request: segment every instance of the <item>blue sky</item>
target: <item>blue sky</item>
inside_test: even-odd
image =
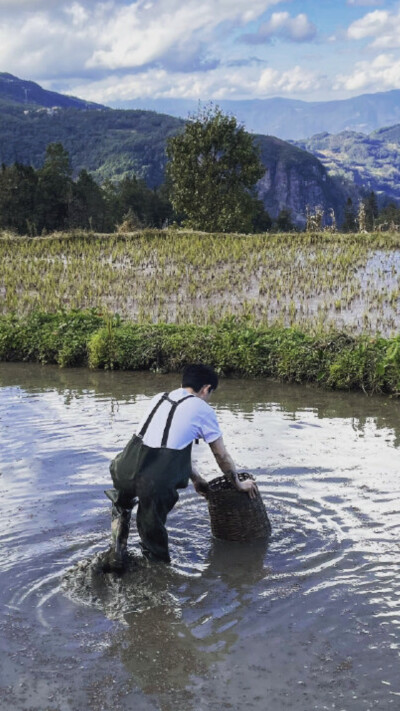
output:
[[[277,96],[310,100],[340,99],[359,94],[400,88],[400,0],[213,0],[81,0],[0,0],[0,69],[37,82],[48,88],[104,103],[140,98],[185,98],[202,100],[267,98]]]

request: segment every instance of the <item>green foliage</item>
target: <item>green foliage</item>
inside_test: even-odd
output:
[[[382,229],[390,230],[397,229],[400,224],[400,208],[392,201],[385,205],[382,209],[379,214],[376,224]]]
[[[52,112],[33,106],[4,105],[0,104],[0,161],[9,166],[18,161],[38,169],[42,166],[48,143],[61,143],[70,155],[73,176],[77,176],[82,169],[87,169],[99,184],[108,179],[119,181],[126,177],[136,176],[152,188],[160,186],[163,181],[166,162],[165,147],[167,138],[177,132],[183,124],[182,120],[148,111],[130,111],[101,108],[89,110],[74,108],[65,108]]]
[[[377,198],[375,192],[371,191],[363,201],[365,207],[366,221],[366,228],[368,232],[372,232],[375,228],[375,224],[379,214]]]
[[[294,226],[293,224],[290,210],[286,208],[281,208],[275,222],[275,225],[278,232],[289,232],[294,230]]]
[[[8,167],[3,164],[0,174],[0,223],[1,225],[19,233],[31,233],[35,218],[37,197],[38,182],[38,178],[37,174],[31,166],[24,166],[17,163],[12,166]]]
[[[170,161],[167,168],[168,176],[171,183],[171,199],[175,211],[186,216],[185,224],[192,228],[206,231],[235,232],[250,232],[255,211],[254,196],[252,191],[257,181],[264,173],[264,169],[259,159],[252,137],[239,125],[234,117],[226,115],[217,107],[207,109],[188,121],[182,133],[169,139],[167,147],[167,154]]]
[[[48,145],[44,165],[37,172],[31,167],[17,164],[8,167],[3,165],[0,175],[0,227],[32,236],[46,232],[80,228],[104,232],[112,231],[124,220],[126,224],[126,232],[145,226],[162,227],[172,216],[172,207],[168,199],[165,189],[153,190],[148,187],[145,182],[134,177],[126,177],[116,185],[107,180],[102,187],[97,184],[91,174],[82,169],[76,181],[72,181],[69,155],[60,143]]]
[[[0,319],[0,360],[9,361],[35,361],[43,364],[50,363],[55,363],[61,366],[75,366],[87,364],[87,344],[88,336],[94,331],[98,329],[102,321],[100,317],[93,311],[85,312],[71,311],[67,312],[50,313],[36,312],[24,319],[19,319],[14,316],[7,316]]]
[[[349,197],[347,200],[344,213],[344,220],[342,226],[343,231],[347,233],[353,233],[358,230],[357,217],[356,211],[354,207],[352,199]]]
[[[38,193],[40,197],[37,208],[38,216],[38,226],[40,231],[44,228],[51,231],[68,227],[68,218],[69,208],[72,198],[72,188],[71,169],[69,155],[61,143],[48,144],[44,165],[38,172]]]
[[[92,311],[80,312],[75,311],[51,314],[35,313],[28,318],[0,317],[0,360],[33,360],[43,363],[57,363],[62,366],[88,364],[92,368],[169,371],[180,371],[187,362],[200,361],[213,365],[220,373],[244,376],[267,376],[296,383],[313,382],[330,388],[350,390],[362,390],[367,393],[400,393],[400,336],[392,339],[353,337],[338,332],[322,335],[307,335],[296,329],[286,329],[277,327],[255,328],[234,319],[227,319],[214,326],[158,324],[141,325],[124,322],[118,317],[100,316]]]

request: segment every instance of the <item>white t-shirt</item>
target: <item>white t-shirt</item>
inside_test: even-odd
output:
[[[202,439],[209,444],[222,436],[215,413],[212,407],[199,397],[193,396],[178,405],[173,416],[166,447],[181,450],[196,439]],[[156,448],[160,447],[169,412],[172,406],[166,399],[159,407],[153,417],[143,438],[143,442],[148,446]],[[159,393],[151,401],[148,409],[138,426],[137,434],[139,434],[149,415],[157,403],[162,397],[163,393]],[[177,401],[190,394],[186,389],[180,388],[169,393],[169,399]]]

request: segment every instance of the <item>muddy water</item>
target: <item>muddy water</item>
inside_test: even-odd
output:
[[[169,518],[173,563],[171,567],[149,565],[140,558],[136,535],[132,535],[129,571],[121,578],[102,574],[97,563],[100,552],[108,546],[109,510],[102,490],[109,485],[108,462],[126,441],[153,393],[175,387],[175,377],[125,373],[98,373],[8,364],[0,365],[0,506],[1,574],[0,695],[2,711],[96,711],[100,710],[171,711],[242,709],[281,711],[400,709],[400,554],[399,403],[390,399],[327,393],[310,388],[285,386],[259,381],[224,381],[213,399],[229,448],[238,464],[256,475],[271,518],[273,533],[268,544],[246,545],[217,543],[211,539],[205,502],[189,488]],[[210,477],[217,473],[206,445],[199,445],[194,453],[202,471]]]

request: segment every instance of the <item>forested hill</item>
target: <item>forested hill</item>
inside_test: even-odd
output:
[[[278,138],[260,135],[255,137],[255,141],[259,146],[261,159],[266,168],[266,173],[258,184],[258,193],[263,202],[266,209],[272,216],[276,216],[283,207],[289,209],[294,220],[298,224],[304,224],[307,204],[312,209],[317,206],[321,206],[327,215],[332,207],[338,220],[342,221],[344,206],[348,196],[356,200],[359,196],[354,187],[338,178],[332,178],[323,165],[315,156]]]
[[[150,111],[136,111],[116,110],[53,92],[46,91],[37,84],[3,73],[0,77],[0,163],[9,165],[15,162],[32,165],[36,169],[42,166],[48,143],[60,142],[69,153],[75,177],[84,167],[101,183],[108,178],[115,180],[134,175],[145,180],[151,188],[163,183],[166,159],[165,146],[167,138],[175,133],[183,124],[182,120]]]
[[[16,162],[39,169],[42,165],[48,143],[61,143],[69,154],[74,176],[78,175],[81,169],[88,170],[99,183],[109,178],[114,181],[133,176],[144,179],[149,187],[157,187],[164,181],[166,158],[165,150],[167,139],[184,126],[184,120],[146,110],[120,110],[88,105],[80,100],[47,92],[37,85],[2,74],[0,80],[0,163],[10,165]],[[273,218],[284,208],[290,209],[295,222],[304,222],[306,205],[320,205],[325,209],[334,208],[339,218],[346,198],[345,192],[338,182],[332,181],[319,161],[312,155],[284,141],[268,136],[255,136],[261,148],[261,157],[267,172],[260,182],[260,196]],[[32,103],[25,103],[25,85],[33,86],[32,92],[27,95]],[[63,97],[69,102],[80,102],[79,108],[74,103],[61,107]]]
[[[100,183],[107,179],[117,180],[129,175],[135,175],[146,180],[150,187],[158,186],[163,181],[166,161],[165,146],[168,137],[176,133],[183,122],[175,118],[146,111],[132,111],[105,109],[87,111],[71,108],[56,110],[24,109],[14,104],[0,105],[0,162],[8,165],[17,162],[39,168],[43,162],[47,144],[60,141],[69,153],[74,176],[85,167]]]
[[[357,185],[390,198],[400,199],[400,124],[375,131],[368,135],[351,131],[344,131],[338,134],[321,133],[302,141],[297,141],[296,145],[311,153],[323,163],[330,174],[341,176]]]
[[[83,110],[105,108],[100,105],[73,97],[46,90],[39,85],[31,81],[23,80],[8,73],[0,73],[0,103],[11,102],[28,106],[39,106],[45,108],[61,107],[62,108],[75,108]]]

